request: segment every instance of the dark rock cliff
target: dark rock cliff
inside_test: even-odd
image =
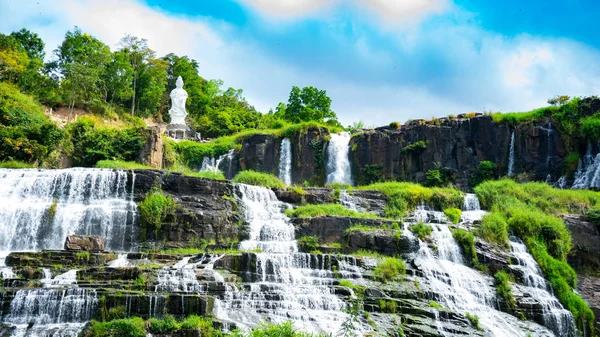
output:
[[[491,117],[481,115],[473,118],[439,119],[439,125],[427,125],[422,121],[412,122],[398,130],[383,128],[367,131],[354,135],[350,142],[350,159],[353,165],[355,181],[365,183],[369,178],[369,174],[380,174],[381,178],[420,182],[424,180],[425,172],[442,167],[450,168],[456,173],[456,184],[465,190],[468,186],[468,182],[481,161],[489,160],[497,164],[499,175],[506,175],[508,168],[511,133],[515,132],[515,174],[527,173],[537,180],[545,180],[549,173],[555,181],[562,173],[562,160],[565,156],[565,144],[557,130],[552,129],[550,121],[530,122],[521,124],[513,128],[505,124],[495,124]]]

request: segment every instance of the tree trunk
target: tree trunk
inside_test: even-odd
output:
[[[134,67],[134,75],[133,92],[132,103],[131,112],[131,116],[134,116],[135,106],[136,89],[137,77],[137,71]]]
[[[68,118],[67,123],[70,123],[74,107],[74,105],[75,101],[73,97],[69,105]]]

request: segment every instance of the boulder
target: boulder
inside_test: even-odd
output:
[[[65,250],[78,251],[100,252],[104,250],[105,244],[104,237],[100,236],[86,236],[82,235],[72,234],[67,237],[64,246]]]

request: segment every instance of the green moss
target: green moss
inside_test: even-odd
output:
[[[410,229],[419,239],[423,240],[428,239],[432,232],[432,227],[429,225],[419,222],[419,223],[412,225],[411,225]]]
[[[96,163],[95,168],[115,169],[152,169],[151,167],[131,161],[111,160],[101,160]]]
[[[274,188],[285,187],[285,184],[273,174],[263,173],[250,170],[246,170],[238,173],[232,180],[233,182],[251,185],[262,186],[268,188]]]
[[[397,258],[391,257],[386,257],[378,263],[376,267],[373,271],[373,275],[376,280],[386,283],[392,281],[399,280],[406,273],[406,269],[403,261]]]
[[[470,322],[472,326],[481,331],[482,330],[479,323],[479,319],[477,315],[471,314],[467,312],[466,315],[467,318]]]
[[[446,216],[452,223],[457,224],[460,222],[460,217],[461,219],[462,212],[460,209],[456,208],[448,208],[444,210],[444,213]]]
[[[434,301],[430,301],[429,304],[430,307],[440,310],[444,310],[443,306],[438,303]]]
[[[344,216],[358,218],[369,218],[374,219],[378,216],[368,213],[361,213],[354,211],[348,209],[339,204],[321,204],[319,205],[307,205],[301,206],[295,209],[286,210],[285,212],[289,217],[306,218],[328,216]]]
[[[81,251],[83,252],[77,252],[75,255],[75,259],[80,262],[87,261],[85,262],[89,261],[90,257],[90,252],[86,251]]]

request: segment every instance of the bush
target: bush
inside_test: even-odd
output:
[[[165,195],[158,189],[154,189],[146,195],[143,201],[139,203],[140,214],[141,218],[141,225],[144,230],[154,230],[156,233],[161,227],[162,223],[166,218],[168,210],[176,207],[176,203],[170,197]]]
[[[479,323],[479,319],[477,315],[471,314],[467,312],[466,315],[467,319],[472,323],[470,324],[478,330],[482,330]]]
[[[480,226],[474,233],[483,239],[488,242],[494,244],[498,246],[507,248],[509,247],[508,228],[506,217],[500,213],[493,212],[483,217],[482,222]]]
[[[146,333],[144,329],[144,319],[137,317],[133,317],[131,318],[114,320],[109,322],[102,323],[98,322],[92,322],[91,333],[91,337],[111,337],[115,336],[122,337],[145,337]]]
[[[179,325],[177,321],[170,315],[166,315],[163,319],[151,318],[149,321],[148,330],[153,333],[164,333],[175,332],[179,330]]]
[[[285,322],[277,325],[275,324],[264,324],[253,330],[246,337],[310,337],[311,335],[306,333],[300,332],[295,329],[292,322]]]
[[[250,170],[246,170],[238,173],[232,180],[235,183],[239,183],[251,185],[262,186],[268,188],[278,188],[285,187],[285,184],[273,174],[263,173]]]
[[[497,166],[494,162],[488,161],[483,161],[479,163],[479,164],[477,169],[470,182],[471,186],[476,186],[485,181],[494,179],[497,175]]]
[[[11,160],[12,161],[8,161],[0,162],[0,168],[11,169],[18,169],[31,168],[35,167],[31,164],[29,164],[24,162]]]
[[[377,265],[373,272],[374,279],[385,283],[396,280],[400,279],[406,273],[406,269],[403,261],[397,258],[391,257],[387,257],[380,261]]]
[[[393,130],[399,130],[401,127],[401,123],[400,123],[396,121],[389,123],[389,128]]]
[[[300,247],[303,252],[307,252],[316,251],[319,247],[319,240],[317,236],[306,236],[302,237],[297,240]]]
[[[470,263],[475,267],[480,268],[482,267],[479,262],[476,251],[474,235],[465,230],[461,229],[457,229],[452,232],[454,238],[457,242],[462,248],[465,256]]]
[[[295,209],[290,209],[285,211],[286,215],[292,217],[303,218],[307,218],[329,216],[343,216],[359,218],[378,218],[374,215],[369,213],[360,213],[346,208],[339,204],[324,204],[316,205],[306,205],[298,207]]]
[[[586,216],[587,220],[596,225],[600,225],[600,207],[598,206],[596,206],[586,211]]]
[[[494,275],[496,287],[496,292],[499,297],[504,299],[507,306],[512,310],[516,309],[517,303],[512,292],[512,288],[509,282],[511,278],[505,271],[501,270]]]
[[[416,224],[415,224],[410,227],[411,231],[420,239],[423,240],[427,238],[431,235],[432,231],[432,227],[429,225],[420,222]]]
[[[446,216],[452,223],[457,224],[459,223],[461,218],[462,212],[460,209],[456,208],[448,208],[444,210],[444,213]]]

